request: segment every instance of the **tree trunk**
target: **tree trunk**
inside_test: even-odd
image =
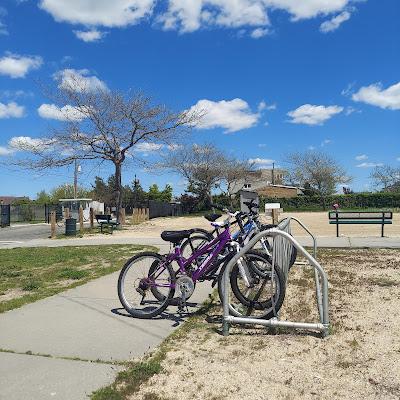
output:
[[[122,187],[121,170],[121,164],[119,163],[114,163],[115,167],[115,180],[116,200],[116,220],[118,224],[120,221],[120,210],[122,206],[122,195],[121,191]]]

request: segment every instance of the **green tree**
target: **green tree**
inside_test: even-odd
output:
[[[74,197],[74,185],[70,184],[65,184],[57,187],[51,190],[50,195],[51,202],[56,203],[58,203],[60,199],[73,199]],[[80,198],[91,198],[92,196],[92,192],[84,188],[78,186],[77,191],[77,197]]]
[[[172,195],[173,189],[171,185],[167,184],[166,185],[165,187],[161,192],[157,184],[153,184],[149,187],[148,196],[149,200],[154,200],[164,202],[170,202],[172,199]]]
[[[135,179],[132,183],[132,193],[133,203],[135,207],[140,206],[142,206],[146,204],[148,200],[148,195],[144,190],[141,185],[138,179]]]
[[[51,199],[49,194],[44,190],[41,190],[41,191],[37,193],[36,198],[36,203],[42,205],[51,203]]]

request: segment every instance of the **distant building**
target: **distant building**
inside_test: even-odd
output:
[[[233,183],[231,193],[235,194],[241,190],[245,190],[257,192],[260,195],[267,197],[286,198],[295,197],[300,194],[302,194],[301,188],[285,185],[283,184],[285,176],[287,175],[287,171],[280,169],[260,169],[249,173],[245,179],[240,179]]]
[[[29,197],[24,196],[20,197],[12,196],[0,196],[0,204],[4,205],[8,205],[14,203],[12,202],[21,201],[29,201]]]

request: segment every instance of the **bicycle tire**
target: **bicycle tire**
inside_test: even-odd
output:
[[[276,291],[271,297],[263,301],[255,301],[251,298],[245,296],[239,288],[238,279],[240,275],[238,264],[235,264],[231,270],[230,279],[230,287],[236,299],[247,309],[245,314],[238,311],[238,309],[232,306],[232,304],[229,305],[230,313],[236,316],[250,315],[252,311],[259,311],[262,313],[258,315],[252,315],[253,318],[268,319],[275,317],[283,303],[285,296],[285,282],[283,274],[279,266],[275,265],[274,272]],[[265,254],[265,252],[255,250],[251,250],[243,256],[247,258],[254,258],[263,260],[267,263],[272,266],[272,262],[271,257]],[[221,269],[218,280],[218,291],[221,302],[223,301],[223,275],[229,260]],[[263,280],[262,289],[266,284],[270,284],[265,273],[260,274],[258,268],[252,268],[252,273],[256,275],[258,279]],[[274,301],[274,306],[272,303],[272,297]]]
[[[129,302],[126,297],[124,290],[124,283],[126,275],[130,268],[134,266],[135,261],[148,257],[149,258],[158,259],[161,263],[164,259],[160,254],[153,252],[142,252],[132,257],[126,262],[119,275],[118,282],[118,297],[125,310],[135,318],[148,319],[152,318],[162,313],[168,306],[175,293],[175,290],[173,286],[175,283],[175,274],[171,265],[167,263],[166,268],[168,272],[169,278],[172,285],[169,289],[167,294],[161,300],[157,299],[160,303],[159,306],[152,310],[147,312],[142,310],[135,309]],[[150,276],[148,272],[146,276]]]

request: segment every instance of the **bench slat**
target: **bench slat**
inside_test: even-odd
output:
[[[328,224],[376,224],[380,225],[385,224],[390,224],[394,223],[392,221],[384,220],[341,220],[335,221],[337,220],[333,220],[328,222],[330,223]]]

